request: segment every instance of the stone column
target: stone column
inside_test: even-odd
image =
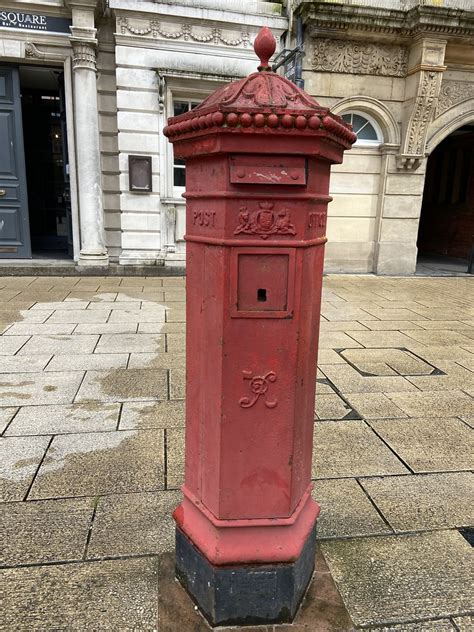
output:
[[[97,48],[96,29],[90,28],[72,27],[73,70],[76,144],[81,247],[79,261],[79,265],[108,265],[108,254],[105,244],[99,136],[99,125],[96,78],[96,60]]]

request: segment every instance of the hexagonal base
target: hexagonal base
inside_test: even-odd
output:
[[[254,624],[287,623],[292,621],[309,584],[314,568],[315,546],[315,529],[311,532],[298,559],[287,564],[256,564],[237,566],[216,566],[211,564],[184,534],[178,527],[176,533],[176,575],[211,625]]]

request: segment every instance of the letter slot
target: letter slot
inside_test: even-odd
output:
[[[288,317],[292,310],[292,297],[294,281],[294,252],[285,249],[249,248],[245,248],[234,251],[233,280],[233,302],[232,317],[265,317],[270,318]]]

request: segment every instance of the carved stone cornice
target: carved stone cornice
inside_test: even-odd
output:
[[[418,5],[409,9],[397,8],[389,8],[369,6],[362,6],[319,2],[315,0],[297,0],[293,6],[296,15],[301,15],[311,37],[317,37],[322,31],[358,32],[371,32],[410,38],[417,34],[470,37],[474,34],[474,11],[435,6]]]
[[[452,80],[450,81],[443,81],[438,100],[436,111],[436,117],[460,102],[473,98],[474,98],[474,82],[465,82]]]
[[[85,40],[72,38],[70,39],[73,51],[73,55],[72,62],[74,70],[81,68],[85,68],[96,72],[97,68],[96,60],[97,58],[97,42],[94,40]]]
[[[231,47],[239,47],[247,48],[250,44],[250,37],[248,32],[241,32],[239,37],[233,39],[226,37],[223,29],[215,27],[196,27],[189,23],[183,23],[167,29],[164,24],[157,20],[150,20],[138,26],[133,26],[127,17],[119,16],[117,20],[117,24],[118,30],[121,35],[131,35],[153,39],[179,40],[202,43],[210,43],[216,45],[223,45]]]
[[[325,38],[315,40],[313,54],[311,62],[313,70],[354,74],[381,75],[400,77],[405,77],[407,73],[408,52],[405,47],[393,45],[368,43],[352,40],[338,40]]]

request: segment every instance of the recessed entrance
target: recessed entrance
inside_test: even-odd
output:
[[[457,130],[448,137],[433,151],[428,160],[418,236],[418,272],[421,268],[437,272],[466,272],[474,243],[474,125],[468,125]]]
[[[72,256],[72,237],[71,214],[64,90],[64,85],[62,69],[29,67],[23,66],[19,70],[27,188],[28,194],[28,209],[31,245],[33,257],[66,258]]]

